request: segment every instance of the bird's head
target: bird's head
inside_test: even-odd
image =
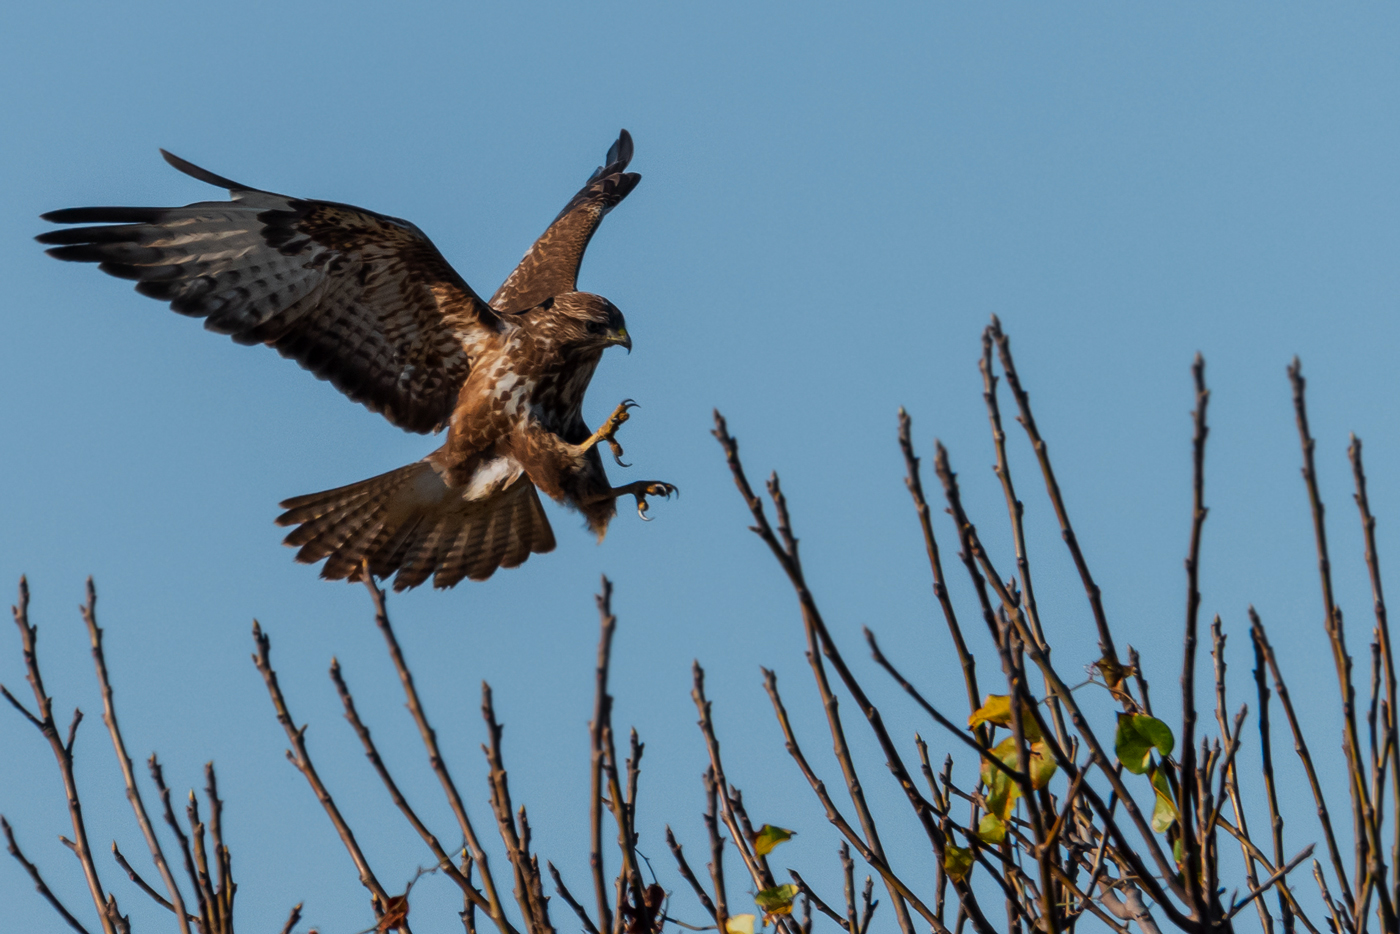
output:
[[[587,292],[568,292],[547,300],[538,307],[548,319],[552,329],[562,342],[581,349],[602,349],[614,345],[624,346],[630,351],[632,344],[622,312],[606,298]]]

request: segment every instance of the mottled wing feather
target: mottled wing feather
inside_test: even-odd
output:
[[[172,165],[196,178],[231,190],[232,201],[197,203],[177,208],[76,208],[43,215],[52,222],[103,225],[51,231],[37,237],[57,259],[96,263],[110,275],[136,280],[138,292],[168,302],[176,312],[205,319],[205,326],[245,344],[267,343],[401,428],[419,432],[435,431],[449,416],[469,369],[473,346],[499,328],[499,319],[458,275],[421,231],[407,222],[343,204],[304,200],[248,188],[166,154]]]
[[[642,176],[624,171],[632,158],[633,146],[630,134],[623,129],[618,139],[608,151],[605,165],[598,168],[525,255],[519,264],[490,300],[491,307],[501,314],[512,314],[524,311],[551,297],[575,290],[580,265],[589,241],[604,216],[633,190]]]
[[[281,504],[288,510],[276,520],[282,526],[295,526],[284,542],[299,549],[297,560],[307,563],[325,560],[320,576],[329,579],[357,579],[366,562],[375,576],[385,578],[397,572],[394,583],[396,591],[414,587],[432,577],[435,587],[452,587],[464,578],[484,581],[499,567],[517,567],[533,552],[545,552],[555,548],[555,538],[534,486],[525,474],[503,478],[501,487],[482,492],[480,499],[468,499],[466,488],[449,488],[429,462],[421,461],[355,484],[290,499]]]

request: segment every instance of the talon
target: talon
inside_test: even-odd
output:
[[[619,466],[624,468],[628,468],[633,465],[623,462],[622,457],[624,451],[623,446],[612,437],[606,439],[610,447],[612,455]]]
[[[630,466],[621,459],[624,451],[620,443],[616,439],[616,433],[623,423],[629,420],[629,410],[640,406],[633,399],[625,399],[620,403],[602,426],[582,445],[582,449],[586,450],[605,440],[608,444],[612,454],[619,466],[626,467]]]
[[[651,517],[645,515],[649,508],[645,498],[645,494],[639,494],[637,497],[637,510],[639,518],[643,521],[652,521]]]

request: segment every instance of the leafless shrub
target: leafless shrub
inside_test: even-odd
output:
[[[1213,684],[1196,684],[1201,629],[1198,571],[1204,525],[1208,392],[1203,359],[1194,362],[1192,523],[1188,543],[1179,720],[1156,718],[1136,651],[1121,654],[1013,358],[1009,341],[995,318],[983,337],[981,377],[1014,555],[997,565],[966,510],[947,450],[936,443],[933,468],[957,532],[957,555],[978,602],[960,610],[952,600],[908,415],[900,411],[898,440],[938,602],[966,690],[968,714],[945,715],[881,650],[874,632],[863,633],[873,658],[958,751],[965,773],[948,754],[937,769],[927,740],[877,706],[852,671],[808,584],[789,507],[775,473],[761,496],[750,484],[734,438],[717,412],[714,432],[758,534],[793,587],[843,792],[834,795],[799,742],[773,671],[761,672],[788,753],[840,837],[841,897],[819,894],[795,871],[780,879],[768,857],[790,832],[752,821],[725,768],[702,667],[694,665],[692,691],[709,764],[703,776],[707,853],[699,873],[668,826],[664,831],[681,882],[694,893],[710,924],[692,924],[669,915],[669,891],[641,871],[635,819],[644,744],[633,730],[620,759],[608,683],[615,618],[607,579],[597,599],[600,629],[588,770],[591,898],[546,861],[552,886],[546,886],[525,808],[514,804],[490,687],[482,685],[491,811],[505,851],[514,908],[510,908],[456,783],[449,771],[391,625],[384,594],[367,578],[375,615],[432,769],[454,814],[464,846],[450,851],[406,801],[366,727],[338,662],[330,673],[349,722],[398,810],[423,841],[435,868],[459,886],[464,930],[475,933],[479,917],[504,934],[552,934],[551,887],[587,934],[652,934],[671,924],[691,930],[749,931],[768,924],[787,934],[811,931],[817,916],[849,934],[866,934],[878,907],[904,932],[1069,932],[1088,914],[1113,931],[1230,931],[1237,914],[1252,911],[1266,932],[1320,931],[1289,885],[1290,874],[1313,855],[1315,843],[1285,847],[1285,816],[1275,777],[1274,697],[1282,710],[1320,822],[1325,861],[1311,861],[1326,924],[1333,932],[1399,931],[1400,869],[1400,748],[1396,728],[1396,675],[1359,439],[1349,448],[1375,611],[1364,708],[1358,702],[1342,614],[1336,603],[1300,364],[1289,367],[1324,602],[1324,625],[1339,684],[1352,832],[1350,864],[1264,624],[1250,608],[1262,800],[1246,800],[1240,785],[1248,708],[1227,706],[1225,630],[1217,617],[1208,632]],[[116,861],[142,892],[173,913],[180,931],[232,934],[233,884],[213,766],[207,766],[208,824],[192,793],[182,826],[154,756],[149,767],[193,897],[187,900],[147,811],[122,740],[90,586],[83,616],[89,633],[108,727],[136,819],[151,852],[164,895],[140,876],[114,847]],[[1098,658],[1091,676],[1118,708],[1114,723],[1095,721],[1055,663],[1040,616],[1018,495],[1009,464],[998,390],[1004,378],[1098,630]],[[72,761],[80,711],[61,736],[40,673],[24,581],[15,613],[35,708],[2,692],[52,747],[69,805],[73,837],[63,839],[78,857],[103,932],[124,934],[130,926],[101,882],[85,829]],[[380,932],[409,931],[410,892],[387,891],[315,766],[279,686],[267,635],[254,623],[255,661],[289,742],[288,758],[306,779],[357,867]],[[934,879],[906,877],[884,846],[847,735],[842,696],[857,707],[938,863]],[[1002,693],[985,693],[962,626],[979,619],[995,647]],[[3,822],[10,850],[61,918],[78,932],[90,930],[56,898]],[[731,897],[724,857],[729,846],[757,896],[753,908]],[[1221,851],[1237,846],[1245,878],[1228,882]],[[862,887],[857,885],[857,857],[870,869]],[[297,905],[282,930],[288,934],[301,918]],[[1198,704],[1214,711],[1202,725]]]

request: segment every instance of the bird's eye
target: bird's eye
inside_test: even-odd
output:
[[[592,334],[597,334],[602,332],[604,328],[602,323],[594,321],[589,321],[586,326],[587,331]]]

